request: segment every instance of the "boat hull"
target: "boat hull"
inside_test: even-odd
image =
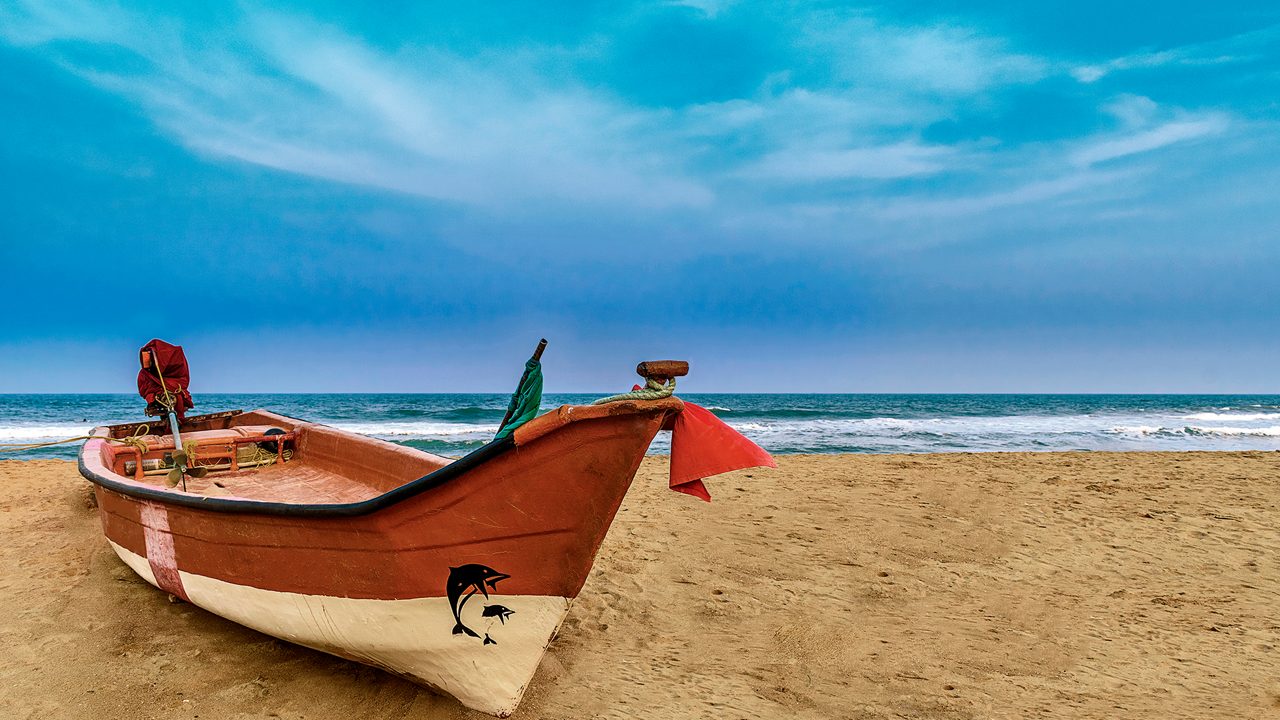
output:
[[[214,613],[280,639],[378,667],[448,693],[471,708],[503,717],[514,711],[543,654],[586,579],[598,549],[652,438],[678,404],[657,403],[595,411],[585,409],[531,422],[507,450],[440,484],[360,515],[267,512],[254,505],[223,502],[216,510],[182,501],[135,493],[118,481],[102,482],[104,469],[89,444],[81,455],[82,471],[95,483],[103,529],[117,555],[147,582]],[[333,444],[333,429],[300,425],[299,456],[321,464],[333,461],[320,450]]]

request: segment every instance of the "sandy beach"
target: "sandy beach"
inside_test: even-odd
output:
[[[1106,453],[783,456],[778,470],[741,471],[708,483],[716,501],[709,505],[665,490],[666,459],[648,458],[607,538],[592,574],[515,718],[1149,718],[1163,717],[1280,718],[1280,453],[1235,453]],[[66,461],[0,462],[0,716],[7,718],[484,718],[453,701],[376,670],[283,643],[168,598],[139,579],[116,558],[103,539],[88,485]]]

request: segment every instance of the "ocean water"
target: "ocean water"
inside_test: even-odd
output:
[[[680,394],[684,399],[703,405],[772,453],[899,453],[978,451],[1150,450],[1280,450],[1280,395],[912,395],[878,394]],[[262,408],[450,456],[463,455],[493,438],[510,397],[503,394],[288,394],[197,394],[197,412]],[[143,402],[135,395],[0,395],[0,443],[32,443],[84,434],[96,425],[142,420]],[[78,444],[0,455],[0,458],[74,458]],[[543,411],[565,404],[586,404],[597,395],[560,394],[544,396]],[[650,452],[669,451],[668,434],[660,433]]]

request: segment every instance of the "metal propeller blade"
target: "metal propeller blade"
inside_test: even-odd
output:
[[[170,454],[175,467],[168,473],[169,486],[175,486],[182,481],[184,476],[195,478],[202,478],[206,476],[209,471],[207,467],[197,466],[188,466],[189,457],[185,451],[181,450],[176,450]]]

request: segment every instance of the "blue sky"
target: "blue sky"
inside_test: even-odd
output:
[[[610,390],[629,385],[634,361],[665,356],[692,360],[688,391],[1280,391],[1280,7],[1257,3],[1167,3],[1158,11],[1109,2],[871,4],[714,2],[476,3],[126,3],[13,0],[0,6],[0,151],[6,180],[0,223],[0,392],[129,390],[137,346],[156,335],[187,346],[197,391],[505,391],[540,335],[551,339],[546,361],[548,390]]]

